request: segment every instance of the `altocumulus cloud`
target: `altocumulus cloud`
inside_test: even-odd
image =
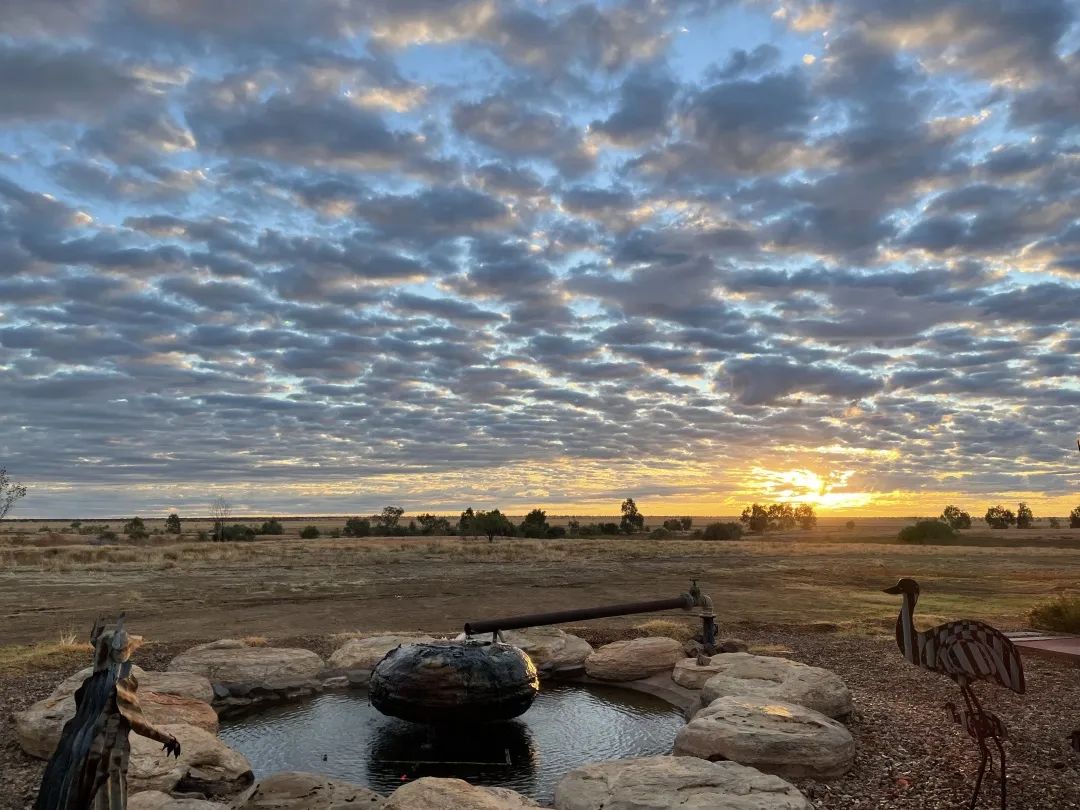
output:
[[[24,515],[199,511],[218,492],[253,512],[362,512],[392,502],[426,510],[483,506],[606,509],[624,492],[657,511],[731,512],[782,470],[811,468],[884,510],[910,514],[915,503],[1020,496],[1051,510],[1079,486],[1070,448],[1080,401],[1080,167],[1075,146],[1080,107],[1080,17],[1071,0],[1008,0],[591,2],[577,0],[313,2],[97,2],[66,4],[13,0],[7,4],[0,62],[0,462],[32,487]]]

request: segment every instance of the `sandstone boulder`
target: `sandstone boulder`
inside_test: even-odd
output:
[[[404,633],[400,634],[385,634],[362,638],[351,639],[330,655],[328,663],[332,668],[350,670],[371,670],[391,650],[401,645],[436,641],[434,637],[418,633]]]
[[[676,736],[674,753],[712,761],[729,760],[784,777],[836,778],[847,772],[853,763],[855,747],[852,736],[844,726],[820,713],[799,705],[748,697],[731,696],[718,699],[699,712]]]
[[[732,762],[710,762],[689,757],[660,756],[592,763],[570,772],[557,786],[555,800],[556,810],[811,810],[812,806],[799,790],[781,778]]]
[[[547,675],[580,669],[593,651],[592,646],[582,638],[551,627],[538,627],[515,631],[508,631],[502,634],[505,642],[521,649],[529,655],[541,675]]]
[[[223,744],[217,737],[203,729],[188,724],[162,725],[161,729],[175,736],[183,747],[179,759],[166,755],[160,743],[134,734],[130,735],[131,751],[128,774],[129,793],[152,790],[201,794],[208,797],[229,796],[249,786],[253,780],[251,766],[244,756]]]
[[[585,668],[588,675],[599,680],[618,682],[642,679],[661,672],[670,672],[676,663],[684,657],[683,644],[675,639],[664,637],[648,637],[615,642],[602,646],[586,659]]]
[[[75,714],[76,708],[74,694],[55,694],[38,702],[25,710],[14,714],[16,738],[23,750],[31,756],[46,759],[53,753],[59,741],[63,727]],[[216,734],[218,729],[218,716],[209,703],[191,698],[146,691],[140,686],[137,695],[144,714],[153,725],[176,724],[187,724],[201,728],[212,734]]]
[[[534,801],[514,791],[503,788],[489,788],[474,786],[460,779],[425,777],[398,787],[379,810],[526,810],[539,807]]]
[[[138,682],[140,695],[147,691],[178,696],[211,703],[214,697],[213,687],[207,677],[191,672],[171,672],[147,671],[134,664],[132,671]],[[87,667],[61,682],[54,690],[51,697],[73,694],[92,673],[92,667]]]
[[[284,772],[274,774],[262,780],[233,804],[234,810],[372,810],[381,806],[385,798],[368,788],[317,774],[298,772]]]
[[[176,798],[159,791],[145,791],[128,796],[127,810],[225,810],[225,805],[201,799],[185,798]]]
[[[702,684],[702,706],[708,705],[720,697],[731,696],[746,696],[768,701],[777,701],[797,704],[834,718],[844,718],[853,710],[851,693],[841,678],[830,670],[806,665],[786,658],[753,655],[746,653],[735,653],[714,656],[703,670],[715,672]],[[679,676],[689,680],[702,673],[696,668],[682,665]]]

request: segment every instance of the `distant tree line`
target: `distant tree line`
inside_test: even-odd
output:
[[[776,503],[768,505],[754,503],[744,509],[739,520],[751,533],[762,533],[770,531],[789,531],[797,526],[805,530],[816,527],[817,519],[814,508],[811,504]]]

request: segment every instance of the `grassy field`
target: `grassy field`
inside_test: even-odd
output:
[[[909,546],[894,544],[896,532],[910,521],[899,519],[862,519],[849,531],[842,520],[823,519],[816,530],[730,542],[633,538],[547,540],[434,538],[297,539],[298,528],[317,521],[306,518],[287,522],[286,536],[246,543],[195,543],[191,520],[180,539],[159,534],[137,544],[91,545],[89,536],[29,531],[34,524],[5,523],[0,538],[0,609],[7,643],[30,644],[83,634],[98,613],[126,612],[137,631],[157,640],[210,639],[230,635],[280,636],[390,629],[456,630],[469,619],[676,595],[696,576],[715,601],[721,623],[734,631],[744,622],[806,625],[825,621],[858,632],[888,632],[899,604],[880,590],[902,576],[914,576],[923,584],[922,618],[970,616],[1012,627],[1025,625],[1027,610],[1051,596],[1080,590],[1080,529],[970,530],[953,546]]]

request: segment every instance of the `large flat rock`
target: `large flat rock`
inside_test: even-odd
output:
[[[282,772],[269,776],[250,789],[232,805],[232,810],[372,810],[383,805],[384,797],[368,788],[318,774],[299,772]]]
[[[850,732],[838,722],[818,712],[800,705],[740,696],[729,696],[718,699],[700,711],[676,735],[674,754],[697,757],[710,761],[729,760],[785,777],[835,778],[847,772],[853,763],[855,744]]]
[[[685,656],[682,643],[674,639],[665,637],[649,637],[615,642],[602,646],[585,660],[586,673],[591,677],[600,680],[615,682],[637,680],[662,672],[670,672],[676,663]]]
[[[31,756],[46,759],[52,754],[59,742],[64,725],[76,714],[75,695],[61,692],[37,702],[25,710],[14,714],[16,738],[24,751]],[[158,726],[168,724],[187,724],[201,728],[212,734],[216,734],[218,729],[218,716],[209,703],[188,697],[145,691],[141,688],[137,692],[142,712],[151,723]]]
[[[660,756],[592,763],[570,772],[557,786],[555,800],[556,810],[812,810],[812,805],[797,788],[780,778],[733,762],[710,762],[690,757]]]
[[[139,686],[139,694],[147,691],[184,697],[209,703],[213,701],[214,695],[213,688],[208,678],[193,672],[173,672],[147,671],[136,665],[132,667],[131,673],[135,676]],[[54,690],[51,697],[73,694],[92,673],[92,667],[87,667],[64,680]]]
[[[145,791],[128,796],[127,810],[226,810],[225,805],[206,800],[190,798],[176,798],[159,791]]]
[[[201,794],[208,797],[230,796],[249,786],[254,781],[250,764],[244,756],[225,745],[217,737],[203,729],[184,724],[162,725],[162,730],[175,736],[182,746],[182,752],[178,759],[168,755],[162,749],[161,743],[134,734],[130,735],[131,751],[128,774],[129,793],[153,790],[167,793],[174,791]]]
[[[347,641],[330,655],[329,664],[332,668],[350,670],[371,670],[387,653],[401,645],[436,641],[434,637],[419,633],[401,633],[399,634],[384,634],[363,638],[355,638]]]
[[[810,666],[784,658],[754,655],[747,653],[733,653],[713,656],[705,667],[697,668],[683,661],[676,667],[673,677],[691,682],[707,672],[712,673],[702,684],[701,705],[706,706],[722,696],[746,696],[763,700],[793,703],[809,708],[833,718],[847,717],[853,709],[851,692],[841,678],[831,670]]]
[[[380,810],[526,810],[539,807],[534,801],[514,791],[503,788],[489,788],[474,786],[462,780],[430,777],[425,777],[401,786],[392,793]]]

